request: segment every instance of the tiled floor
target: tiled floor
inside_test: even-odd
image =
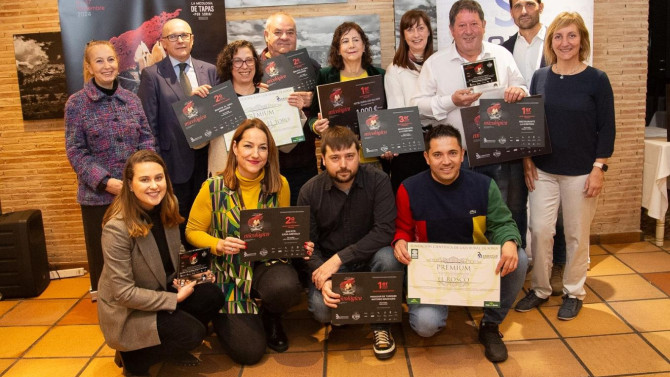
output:
[[[409,327],[407,320],[392,327],[398,348],[396,356],[388,361],[377,361],[372,353],[370,328],[363,326],[336,328],[324,327],[311,320],[304,303],[287,314],[284,323],[290,338],[290,350],[282,354],[270,352],[258,365],[243,367],[232,362],[223,352],[213,336],[195,351],[203,362],[196,368],[178,367],[166,363],[153,366],[152,376],[347,376],[621,376],[670,376],[670,242],[661,249],[648,242],[591,246],[591,266],[586,283],[588,294],[581,312],[575,320],[566,322],[555,319],[561,300],[555,297],[538,309],[525,313],[510,312],[501,328],[509,350],[509,360],[496,365],[485,360],[482,346],[478,343],[476,327],[482,315],[481,309],[471,308],[452,308],[445,330],[430,339],[419,338]],[[96,305],[89,300],[87,277],[52,281],[45,292],[36,299],[0,301],[0,377],[32,376],[71,377],[78,376],[120,376],[122,371],[113,364],[114,351],[107,347],[97,324]]]

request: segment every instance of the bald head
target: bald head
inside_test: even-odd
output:
[[[162,32],[162,44],[168,55],[181,62],[184,62],[189,59],[193,45],[194,39],[190,25],[186,21],[174,18],[168,21],[164,24]],[[172,41],[169,39],[175,39]]]
[[[269,54],[272,56],[277,56],[296,49],[297,39],[297,34],[295,20],[288,14],[283,12],[279,12],[272,15],[267,19],[264,34],[265,39],[268,49]]]

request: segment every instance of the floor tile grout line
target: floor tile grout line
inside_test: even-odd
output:
[[[592,288],[589,284],[585,282],[585,285],[589,287],[593,293],[595,295],[617,316],[619,317],[622,322],[632,329],[633,333],[649,346],[659,355],[667,362],[670,363],[670,359],[666,356],[656,347],[643,336],[641,332],[637,329],[618,312],[615,308],[611,306],[610,302],[606,300]],[[639,273],[637,274],[642,278],[645,278]],[[642,300],[630,300],[633,301],[644,301]],[[609,334],[612,335],[619,335],[617,334]],[[618,300],[613,302],[619,302]]]
[[[594,375],[591,370],[590,370],[582,359],[577,353],[569,344],[566,339],[558,330],[550,320],[549,320],[547,315],[542,311],[542,307],[540,305],[536,308],[542,317],[555,332],[557,334],[558,338],[564,345],[577,361],[584,369],[590,377],[593,377]]]
[[[402,321],[402,317],[401,315],[401,320],[398,324],[400,328],[400,338],[402,341],[404,354],[408,372],[409,377],[414,377],[411,361],[411,360],[408,349],[407,340],[406,340]],[[396,341],[396,345],[397,347],[397,343]]]

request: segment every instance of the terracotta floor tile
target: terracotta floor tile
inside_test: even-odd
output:
[[[19,302],[20,301],[13,301],[10,300],[6,301],[0,301],[0,318],[11,309],[16,306]]]
[[[500,330],[504,337],[505,342],[520,340],[536,339],[557,338],[558,336],[538,310],[534,310],[524,313],[517,312],[511,309],[500,326]],[[479,323],[479,318],[476,322]]]
[[[642,333],[642,336],[645,338],[653,345],[662,353],[668,358],[670,358],[670,331],[664,331],[660,332],[656,332]]]
[[[73,377],[77,375],[88,361],[88,358],[59,358],[55,359],[24,359],[20,360],[9,369],[2,377],[21,377],[34,376],[65,377]]]
[[[422,347],[440,345],[467,344],[478,342],[477,337],[477,330],[475,322],[470,317],[467,311],[457,307],[450,307],[448,316],[445,328],[429,338],[425,338],[418,335],[410,326],[407,317],[404,318],[402,327],[407,347]],[[476,313],[473,317],[477,315],[482,316]]]
[[[107,345],[105,343],[95,356],[98,357],[105,357],[114,356],[115,354],[115,350],[111,348]]]
[[[659,299],[657,300],[648,300],[621,302],[613,302],[609,305],[637,330],[642,332],[653,331],[659,331],[670,330],[670,321],[667,314],[670,313],[670,299]]]
[[[670,272],[666,273],[654,273],[642,274],[642,276],[648,280],[654,285],[660,289],[668,295],[670,295]]]
[[[489,377],[497,377],[498,375],[493,363],[489,362],[485,357],[483,347],[478,344],[470,344],[466,345],[457,345],[430,347],[408,348],[408,352],[412,368],[413,376],[418,377],[457,377],[466,376]],[[330,368],[330,358],[329,360],[329,370]],[[398,358],[399,354],[394,357]]]
[[[618,258],[636,271],[642,273],[665,272],[670,272],[670,253],[663,251],[661,252],[642,253],[630,254],[625,254],[617,255]]]
[[[240,376],[241,365],[234,363],[227,355],[200,355],[201,364],[195,367],[178,366],[164,362],[160,367],[158,373],[151,375],[159,377],[203,377],[207,376],[218,377],[236,377]],[[280,375],[279,371],[274,375]],[[269,374],[271,377],[273,374]]]
[[[17,360],[14,359],[0,359],[0,375],[11,365]]]
[[[567,343],[595,376],[616,375],[670,371],[670,364],[665,360],[636,334],[623,334],[619,335],[612,335],[567,339]]]
[[[116,377],[122,377],[122,369],[116,366],[113,357],[101,357],[99,358],[93,358],[89,364],[82,373],[79,377],[98,377],[103,376]]]
[[[557,317],[559,307],[542,307],[541,309],[562,337],[588,336],[610,334],[629,333],[633,331],[630,327],[623,322],[606,304],[599,303],[597,304],[584,304],[578,315],[575,319],[568,321],[559,320]]]
[[[284,329],[289,339],[289,348],[287,352],[323,351],[325,341],[327,327],[311,319],[284,319],[283,322]]]
[[[90,279],[87,277],[79,277],[75,278],[68,278],[57,280],[51,280],[49,285],[42,294],[41,294],[35,299],[71,298],[80,298],[87,294],[90,288]]]
[[[390,377],[398,377],[409,376],[409,370],[404,355],[404,349],[399,346],[393,358],[382,361],[376,359],[371,350],[361,350],[339,351],[328,352],[328,356],[327,377],[355,377],[359,376]]]
[[[59,319],[76,303],[76,299],[47,299],[43,300],[30,300],[22,301],[0,319],[0,326],[27,325],[52,325]]]
[[[16,326],[14,327],[0,327],[0,349],[0,358],[16,358],[20,356],[42,336],[50,328],[47,326]]]
[[[592,256],[597,255],[606,255],[607,253],[607,252],[604,248],[599,245],[590,245],[590,253],[588,253]]]
[[[657,246],[655,246],[652,242],[643,241],[639,242],[632,243],[612,244],[606,244],[601,246],[611,253],[615,254],[622,253],[628,253],[651,252],[660,251],[661,249]]]
[[[587,276],[600,276],[607,275],[630,274],[635,272],[619,261],[615,256],[611,255],[596,255],[591,257],[591,269],[587,272]]]
[[[590,287],[600,296],[607,301],[617,301],[638,299],[659,298],[666,298],[665,294],[638,274],[630,275],[597,276],[587,278],[586,284]]]
[[[81,299],[58,323],[58,325],[92,324],[98,324],[98,320],[97,303],[93,302],[89,299]]]
[[[497,364],[504,376],[523,377],[527,376],[530,377],[541,376],[546,377],[555,376],[559,377],[568,376],[574,377],[583,376],[588,376],[587,372],[569,350],[562,341],[550,339],[551,340],[535,340],[527,341],[507,342],[508,351],[509,357],[507,361]]]
[[[98,325],[72,325],[70,326],[55,326],[33,347],[28,351],[24,357],[28,358],[43,357],[76,357],[93,356],[104,343],[104,339],[102,333]]]
[[[282,376],[303,377],[321,376],[323,373],[323,352],[301,352],[299,353],[287,353],[266,355],[258,364],[251,366],[245,366],[242,377],[262,377],[284,375]]]

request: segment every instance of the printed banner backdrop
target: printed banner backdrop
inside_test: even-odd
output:
[[[51,32],[49,33],[19,34],[13,35],[14,48],[22,110],[24,120],[35,120],[64,118],[64,107],[67,97],[62,45],[60,32]]]
[[[226,45],[225,0],[153,0],[149,1],[89,0],[59,0],[58,4],[64,53],[68,92],[72,94],[83,87],[82,67],[83,53],[86,43],[92,40],[110,40],[119,55],[119,77],[121,86],[136,93],[141,70],[161,60],[166,54],[159,44],[164,23],[173,18],[181,18],[190,24],[194,37],[194,45],[192,53],[193,57],[215,64],[217,53]]]
[[[508,0],[478,0],[483,9],[486,21],[486,33],[483,40],[493,43],[500,44],[518,31],[511,16],[509,2]],[[582,16],[589,31],[590,35],[591,46],[593,49],[593,0],[563,0],[559,1],[548,1],[544,2],[544,10],[540,17],[540,22],[548,26],[558,14],[564,11],[576,11]],[[455,0],[436,0],[436,5],[438,18],[438,41],[439,49],[446,48],[453,40],[449,27],[449,11]],[[588,63],[592,62],[592,58],[590,58]]]
[[[264,7],[284,6],[299,5],[311,5],[323,3],[346,3],[348,0],[277,0],[273,1],[263,0],[228,0],[226,7],[231,8]]]
[[[374,66],[381,67],[380,26],[379,16],[375,14],[367,14],[365,15],[331,16],[315,17],[296,17],[297,43],[297,48],[306,48],[310,57],[320,63],[322,67],[328,67],[328,55],[335,29],[342,23],[347,21],[356,23],[365,31],[370,43],[370,50]],[[255,19],[257,20],[229,21],[227,26],[228,34],[228,40],[232,41],[243,39],[250,41],[259,53],[266,47],[264,32],[266,19]]]

